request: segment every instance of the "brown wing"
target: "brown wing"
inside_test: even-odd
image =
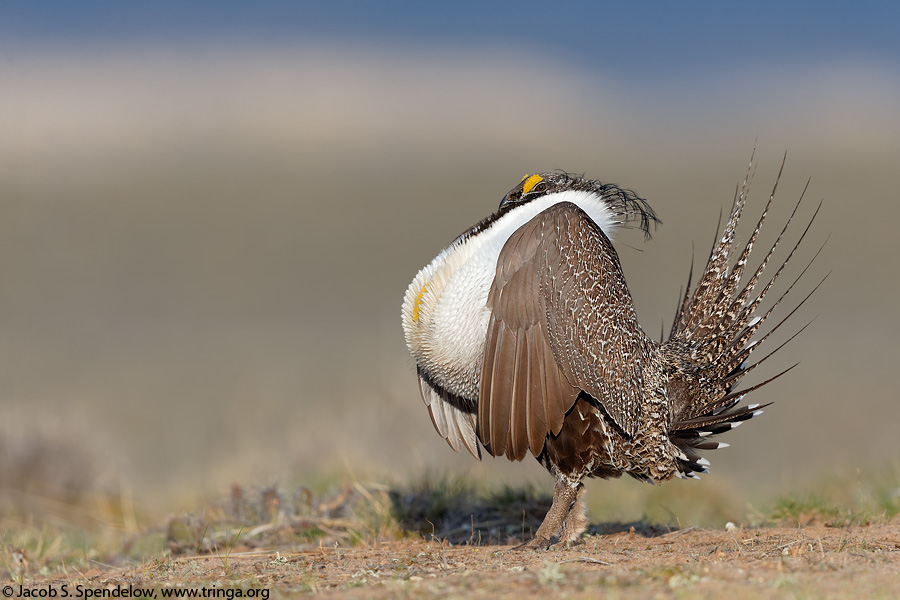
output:
[[[542,450],[547,434],[558,434],[565,416],[582,389],[602,404],[606,412],[625,433],[632,436],[637,430],[642,398],[642,360],[648,341],[639,328],[632,302],[615,251],[603,231],[575,204],[564,202],[551,206],[513,233],[501,251],[487,306],[491,311],[481,377],[478,432],[481,441],[492,455],[504,454],[519,461],[530,450],[536,457]]]

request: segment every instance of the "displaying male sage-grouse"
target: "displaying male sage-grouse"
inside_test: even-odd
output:
[[[543,173],[527,176],[503,198],[498,211],[461,234],[414,278],[406,293],[401,314],[406,341],[416,362],[421,392],[436,430],[457,451],[464,448],[480,459],[479,442],[489,454],[521,461],[529,452],[556,477],[552,507],[527,547],[546,547],[557,534],[561,542],[576,542],[586,527],[583,480],[587,477],[618,477],[625,473],[649,483],[706,472],[709,461],[699,453],[728,445],[709,440],[762,412],[757,404],[737,407],[744,395],[786,372],[748,389],[733,391],[741,378],[769,356],[748,367],[748,357],[771,332],[754,341],[750,340],[792,286],[763,314],[754,314],[804,237],[813,219],[774,276],[754,295],[754,290],[799,205],[799,201],[771,250],[743,286],[740,282],[750,253],[774,197],[774,188],[755,228],[732,265],[732,248],[749,187],[750,171],[737,192],[729,219],[692,294],[689,282],[667,341],[658,343],[648,338],[638,323],[633,302],[610,237],[616,225],[636,224],[646,234],[658,220],[646,201],[625,189],[565,173]]]

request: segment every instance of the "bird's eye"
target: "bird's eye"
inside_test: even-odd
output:
[[[537,192],[542,192],[546,191],[547,187],[547,183],[542,181],[535,186],[534,187],[532,191]]]

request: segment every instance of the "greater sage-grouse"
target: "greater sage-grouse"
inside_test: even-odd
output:
[[[690,277],[667,341],[655,343],[642,330],[610,235],[617,225],[636,225],[646,234],[658,221],[650,206],[633,192],[567,173],[543,173],[527,176],[503,198],[498,211],[461,234],[414,278],[406,293],[401,313],[405,338],[416,363],[421,393],[437,432],[457,451],[464,448],[480,460],[480,444],[489,454],[521,461],[529,452],[556,477],[552,506],[527,547],[546,547],[557,534],[561,542],[576,542],[586,526],[583,478],[631,476],[650,483],[707,472],[708,461],[700,452],[727,446],[710,439],[761,413],[760,405],[737,406],[745,395],[783,374],[741,391],[734,390],[740,379],[768,357],[748,366],[749,356],[784,320],[757,341],[750,340],[796,282],[764,314],[754,314],[803,239],[816,214],[773,277],[757,293],[753,292],[799,205],[799,200],[776,242],[746,282],[741,281],[749,255],[774,197],[774,188],[754,230],[732,264],[732,248],[749,187],[750,171],[736,194],[729,218],[691,295]]]

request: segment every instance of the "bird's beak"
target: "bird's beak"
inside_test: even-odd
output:
[[[503,208],[505,205],[509,203],[509,193],[502,198],[498,208],[498,210]]]

